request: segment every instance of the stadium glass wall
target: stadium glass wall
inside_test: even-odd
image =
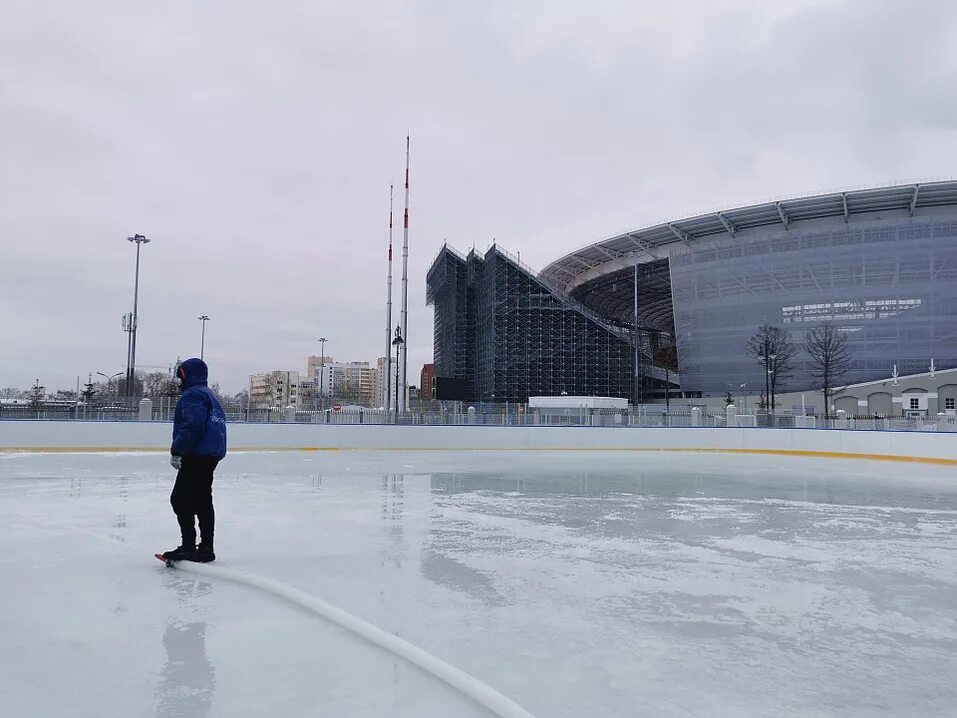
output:
[[[957,217],[952,208],[942,208],[929,217],[859,219],[850,224],[834,219],[806,221],[785,231],[784,227],[749,231],[747,236],[704,238],[670,252],[671,288],[683,391],[723,392],[745,383],[754,391],[764,386],[763,369],[745,355],[745,344],[758,326],[766,322],[790,330],[799,342],[809,330],[831,319],[847,335],[852,364],[839,383],[861,383],[890,377],[895,364],[900,375],[927,371],[932,358],[939,369],[957,366]],[[795,375],[784,383],[784,389],[801,390],[814,385],[807,356],[802,350]]]

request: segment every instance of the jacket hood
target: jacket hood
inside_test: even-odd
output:
[[[198,358],[190,358],[181,363],[177,371],[177,376],[182,380],[182,387],[184,390],[197,385],[207,386],[208,376],[208,368],[205,362]]]

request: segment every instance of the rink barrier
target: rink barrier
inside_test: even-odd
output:
[[[759,428],[706,428],[513,427],[263,424],[236,424],[228,426],[230,451],[416,450],[421,451],[575,451],[696,452],[910,462],[957,466],[957,437],[953,433]],[[77,453],[92,452],[168,452],[171,424],[159,422],[34,422],[0,421],[0,451]]]
[[[532,714],[510,699],[483,682],[409,642],[370,623],[300,590],[278,581],[257,575],[216,566],[186,562],[177,562],[174,568],[202,575],[217,577],[262,590],[297,605],[349,631],[371,643],[422,669],[494,714],[503,718],[535,718]]]
[[[372,449],[357,447],[295,447],[229,447],[229,453],[329,452],[370,450],[379,451],[411,451],[434,452],[462,451],[497,452],[577,452],[590,451],[646,453],[697,453],[746,455],[868,460],[902,463],[916,463],[949,466],[957,466],[957,458],[949,458],[828,451],[761,449],[681,448],[623,448],[617,447],[579,448],[557,447],[501,448],[479,448],[457,449],[430,447],[387,447]],[[91,453],[165,453],[166,449],[155,447],[45,447],[41,448],[21,447],[0,447],[0,452],[23,453],[64,453],[68,454]]]

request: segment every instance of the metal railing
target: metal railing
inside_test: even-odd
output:
[[[827,417],[789,413],[769,414],[760,411],[746,414],[709,409],[703,406],[672,406],[669,410],[658,404],[636,406],[625,409],[592,409],[585,407],[534,409],[525,404],[503,403],[422,402],[413,404],[411,411],[402,414],[375,408],[300,410],[290,407],[251,407],[243,402],[225,399],[222,403],[228,423],[279,423],[349,425],[511,426],[577,426],[617,428],[710,427],[763,428],[805,428],[880,431],[957,432],[957,415],[948,414],[920,417],[849,416],[841,413]],[[0,404],[0,420],[141,421],[141,399],[118,397],[71,405],[57,404],[40,406]],[[148,421],[173,421],[177,397],[158,397],[152,400]]]

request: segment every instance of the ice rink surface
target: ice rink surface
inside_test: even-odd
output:
[[[214,488],[217,513],[217,564],[285,582],[398,635],[497,688],[537,716],[936,716],[957,714],[957,476],[953,468],[879,462],[697,454],[465,452],[234,453],[220,465]],[[282,599],[254,588],[165,567],[151,556],[179,543],[168,499],[174,473],[163,454],[0,454],[0,716],[482,716],[484,710],[415,667]]]

